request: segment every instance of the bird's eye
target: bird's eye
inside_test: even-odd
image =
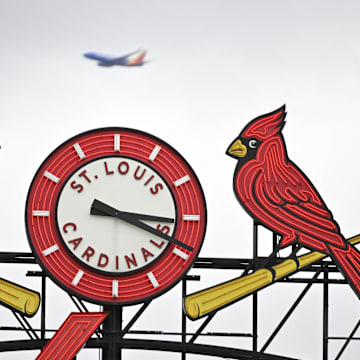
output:
[[[257,147],[257,140],[253,139],[249,141],[249,146],[254,149],[255,148]]]

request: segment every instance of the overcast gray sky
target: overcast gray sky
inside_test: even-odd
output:
[[[284,133],[290,158],[310,177],[338,221],[346,238],[359,233],[360,193],[358,182],[360,173],[358,144],[359,130],[360,66],[360,4],[356,1],[264,1],[177,0],[171,1],[75,1],[5,0],[0,2],[0,40],[1,48],[0,87],[0,146],[1,195],[0,219],[1,251],[29,251],[24,224],[25,198],[34,173],[48,154],[67,139],[83,131],[106,126],[132,127],[154,134],[172,145],[187,159],[199,177],[207,199],[208,215],[207,234],[200,256],[251,257],[251,220],[238,204],[233,194],[232,181],[235,162],[224,154],[229,143],[252,118],[275,109],[286,102],[288,115]],[[268,351],[271,353],[309,360],[321,359],[321,288],[316,285]],[[265,341],[303,286],[278,284],[260,293],[260,347]],[[346,336],[358,320],[359,302],[348,286],[331,288],[330,319],[330,336]],[[178,331],[180,324],[180,291],[178,287],[153,302],[151,310],[134,328]],[[83,52],[94,51],[121,55],[140,48],[147,48],[150,62],[141,68],[99,68],[94,62],[82,57]],[[209,327],[209,331],[226,331],[249,332],[251,328],[250,301],[246,300],[223,310]],[[49,327],[57,328],[73,308],[62,290],[49,284]],[[0,276],[38,290],[40,280],[24,277],[28,267],[0,265]],[[201,282],[189,285],[191,292],[239,275],[235,272],[191,270],[193,274],[202,274]],[[123,359],[179,359],[180,355],[126,351]],[[251,349],[251,340],[213,339],[215,343]],[[0,354],[0,359],[33,359],[38,352]],[[355,359],[360,350],[360,343],[352,342],[343,359]],[[16,325],[11,313],[0,308],[1,325]],[[97,352],[84,349],[78,359],[97,359]],[[342,345],[342,341],[330,341],[330,360]],[[37,315],[31,322],[37,327],[40,319]],[[200,326],[197,322],[189,324],[190,330]],[[129,317],[133,309],[129,308],[124,317]],[[189,359],[203,359],[189,354]],[[0,333],[2,339],[9,335]]]

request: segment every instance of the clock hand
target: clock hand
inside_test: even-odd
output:
[[[153,234],[166,240],[183,248],[191,251],[195,249],[192,247],[162,232],[146,224],[139,220],[137,216],[138,214],[122,212],[96,199],[92,203],[90,214],[94,215],[98,215],[99,212],[106,215],[118,218],[133,225]]]
[[[163,217],[150,215],[136,213],[120,211],[118,209],[117,212],[122,214],[131,216],[137,219],[142,220],[154,221],[170,223],[174,223],[174,219],[172,218]],[[107,216],[113,216],[109,214],[102,211],[96,207],[94,207],[94,203],[91,208],[90,214],[92,215]]]

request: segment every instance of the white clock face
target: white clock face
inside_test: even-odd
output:
[[[69,251],[79,260],[88,266],[99,271],[111,273],[125,273],[143,268],[157,259],[164,251],[168,245],[168,241],[120,219],[104,215],[90,215],[90,209],[95,199],[105,203],[121,211],[132,213],[149,215],[173,219],[173,222],[141,220],[146,224],[166,234],[172,236],[175,230],[176,208],[173,197],[167,185],[160,175],[150,167],[139,161],[124,157],[114,156],[95,160],[78,169],[75,173],[71,175],[62,188],[57,205],[57,222],[60,235]]]

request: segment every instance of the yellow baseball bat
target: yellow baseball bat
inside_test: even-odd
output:
[[[39,307],[40,303],[40,297],[39,293],[33,291],[11,282],[4,279],[0,278],[0,303],[13,310],[19,312],[25,316],[30,317],[34,315],[37,311]]]
[[[246,296],[265,287],[278,280],[296,272],[305,267],[328,256],[322,253],[314,251],[295,259],[289,258],[281,263],[268,268],[262,268],[246,276],[234,279],[192,294],[185,297],[184,304],[185,311],[189,318],[194,320],[220,309],[232,303],[240,300]],[[347,240],[353,245],[360,242],[360,234]]]

